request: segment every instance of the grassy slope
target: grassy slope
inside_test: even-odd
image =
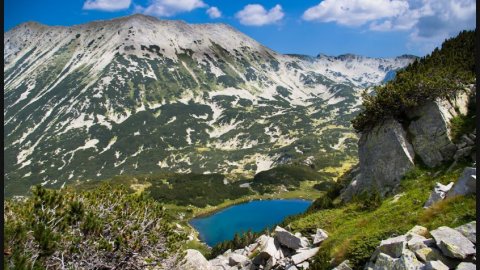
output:
[[[321,251],[316,256],[312,269],[331,269],[330,258],[334,258],[333,265],[337,264],[347,258],[357,267],[363,266],[382,239],[405,233],[415,225],[419,224],[430,229],[445,225],[454,227],[476,219],[476,202],[475,197],[459,197],[445,200],[426,210],[422,208],[436,182],[445,184],[451,181],[456,181],[466,164],[457,166],[453,171],[447,173],[445,168],[432,170],[417,168],[408,174],[402,182],[399,193],[403,195],[397,200],[393,197],[386,198],[375,207],[375,203],[361,202],[355,202],[332,209],[327,209],[301,215],[284,222],[289,224],[292,230],[304,233],[312,233],[318,228],[323,228],[329,233],[329,237],[321,246]],[[433,176],[437,171],[441,171],[437,177]]]

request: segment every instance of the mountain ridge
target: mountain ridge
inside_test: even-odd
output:
[[[14,189],[23,194],[30,185],[40,182],[45,185],[62,186],[60,179],[69,181],[106,178],[125,173],[150,173],[164,170],[181,173],[217,173],[237,175],[251,175],[285,163],[310,163],[319,165],[318,170],[333,162],[329,155],[336,155],[335,163],[354,154],[356,139],[349,122],[359,109],[361,89],[381,83],[386,76],[410,63],[413,59],[384,59],[364,58],[360,61],[342,61],[333,59],[317,59],[312,62],[277,53],[231,27],[224,24],[190,25],[173,21],[162,21],[139,15],[116,20],[70,27],[42,27],[35,31],[25,26],[4,34],[4,103],[4,132],[6,168],[6,190]],[[354,147],[344,153],[340,150],[350,145]]]

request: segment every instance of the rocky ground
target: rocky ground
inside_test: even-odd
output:
[[[308,237],[303,236],[299,233],[294,234],[278,226],[277,226],[271,236],[264,234],[257,238],[255,242],[243,248],[232,251],[228,250],[224,253],[211,260],[207,261],[200,252],[193,250],[188,250],[181,269],[192,269],[218,270],[229,269],[286,269],[290,270],[301,269],[308,269],[310,264],[311,259],[318,251],[323,240],[328,238],[328,233],[321,229],[317,229],[316,233]]]
[[[404,235],[394,235],[390,238],[381,241],[364,269],[369,270],[375,270],[394,269],[398,270],[415,269],[421,270],[476,269],[476,220],[452,229],[444,225],[430,231],[426,228],[416,225]],[[308,269],[313,261],[316,253],[322,248],[321,243],[328,238],[328,233],[318,227],[315,234],[308,236],[290,232],[283,228],[277,226],[271,235],[264,234],[257,238],[255,242],[241,249],[227,251],[213,259],[207,260],[198,250],[188,249],[179,269],[192,270],[256,270],[283,269],[287,270]],[[426,209],[444,199],[472,194],[476,194],[476,169],[472,167],[466,167],[458,180],[447,185],[437,184],[424,205]],[[333,269],[338,270],[345,270],[352,269],[347,259]]]

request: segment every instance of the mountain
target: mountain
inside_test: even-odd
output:
[[[102,179],[121,174],[136,174],[162,171],[182,173],[222,173],[234,177],[250,175],[283,163],[305,163],[319,169],[336,164],[356,154],[356,136],[349,121],[359,112],[361,90],[390,79],[395,71],[404,67],[416,58],[409,55],[386,59],[347,55],[335,57],[322,55],[316,57],[278,54],[226,24],[190,24],[180,21],[168,21],[142,15],[135,15],[107,21],[98,21],[70,27],[47,26],[32,22],[21,24],[4,34],[4,135],[5,195],[24,194],[31,185],[39,183],[48,187],[60,187],[74,180]]]

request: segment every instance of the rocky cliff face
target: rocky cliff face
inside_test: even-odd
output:
[[[414,151],[412,145],[408,142],[406,132],[398,121],[391,119],[373,128],[370,132],[362,134],[358,144],[359,146],[359,154],[360,170],[343,195],[348,198],[365,190],[377,190],[384,194],[385,193],[392,190],[399,182],[403,175],[414,166]]]
[[[412,121],[408,127],[408,131],[412,136],[412,142],[415,152],[428,167],[434,167],[439,165],[445,161],[451,160],[454,155],[457,148],[451,140],[449,125],[451,119],[459,114],[467,114],[468,93],[462,92],[450,100],[440,100],[430,102],[416,109],[409,113],[409,119],[418,119]]]
[[[415,160],[420,160],[427,166],[433,168],[458,156],[459,146],[453,143],[450,128],[450,121],[453,117],[466,114],[468,110],[468,103],[471,96],[475,94],[475,87],[471,86],[464,91],[460,91],[455,97],[447,99],[441,99],[429,102],[408,112],[406,122],[402,125],[399,121],[392,119],[380,123],[372,129],[362,134],[358,143],[359,155],[359,171],[350,184],[342,194],[342,200],[349,201],[353,196],[365,191],[377,190],[382,195],[391,192],[399,183],[401,179],[415,164]]]

